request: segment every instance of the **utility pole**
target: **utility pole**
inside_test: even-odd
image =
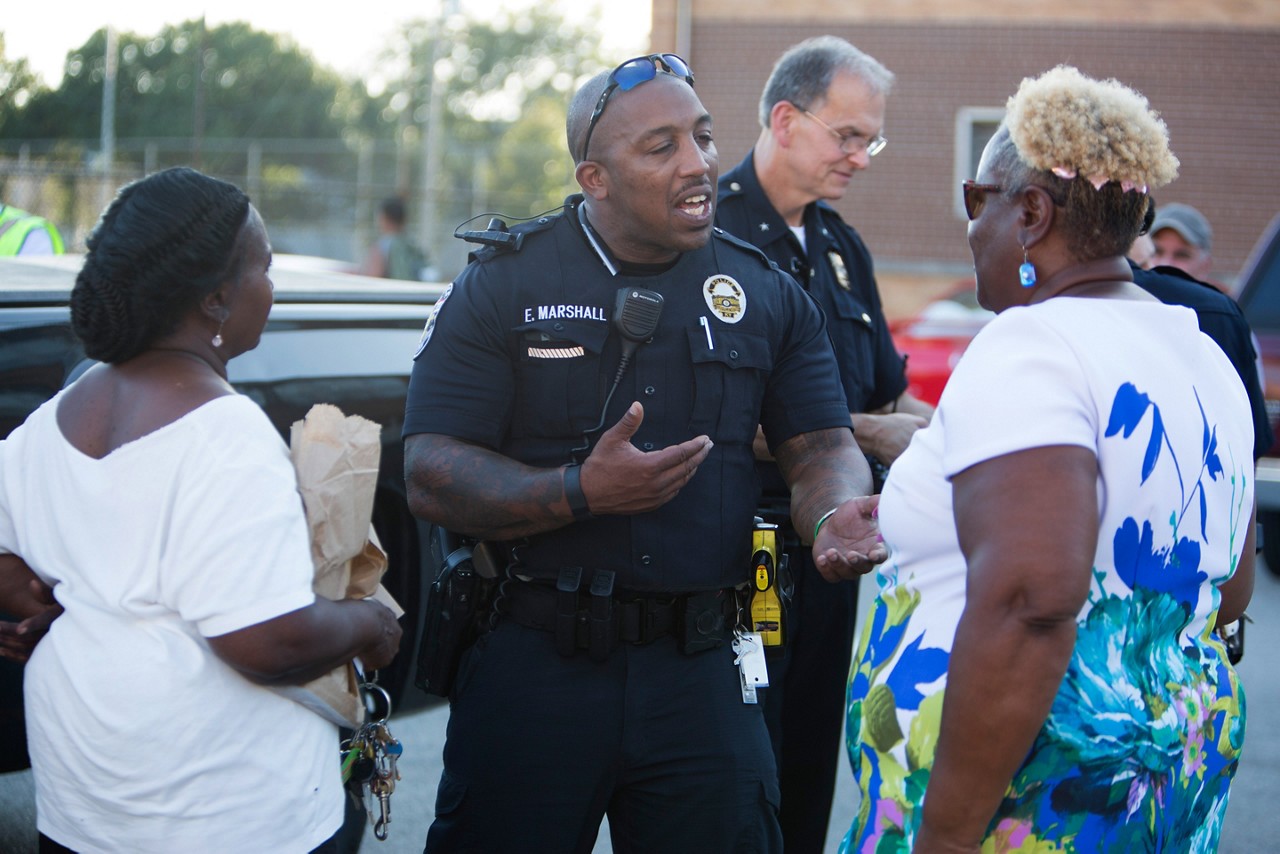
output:
[[[458,0],[443,0],[439,25],[435,29],[431,53],[428,116],[428,125],[423,136],[423,182],[421,226],[422,246],[426,247],[432,263],[438,266],[442,260],[437,239],[438,231],[440,190],[439,186],[442,157],[443,136],[442,119],[446,87],[435,70],[441,57],[443,45],[447,43],[447,27],[449,19],[458,13]]]
[[[118,52],[117,37],[114,27],[107,25],[104,64],[104,73],[102,111],[100,131],[100,149],[99,169],[101,177],[99,209],[104,209],[113,195],[113,172],[115,141],[115,112],[118,69]]]
[[[204,78],[205,70],[206,30],[205,17],[203,13],[198,23],[199,31],[195,56],[194,97],[192,143],[192,163],[198,169],[202,169],[202,151],[205,117],[205,93]]]

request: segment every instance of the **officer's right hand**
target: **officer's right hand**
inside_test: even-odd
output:
[[[693,476],[714,445],[708,436],[703,435],[679,444],[648,452],[636,448],[631,441],[643,421],[643,407],[638,401],[634,403],[616,424],[604,433],[581,467],[581,485],[590,510],[594,515],[642,513],[655,509],[670,501]]]

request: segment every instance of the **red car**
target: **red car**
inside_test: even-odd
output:
[[[943,389],[959,358],[978,331],[995,315],[977,305],[974,280],[968,279],[956,282],[949,293],[929,304],[917,315],[909,319],[891,323],[890,328],[896,348],[906,359],[908,390],[914,397],[936,406]]]

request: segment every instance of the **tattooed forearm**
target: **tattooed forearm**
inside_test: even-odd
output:
[[[870,494],[872,489],[870,470],[850,431],[842,428],[834,428],[796,435],[777,448],[776,457],[781,473],[791,488],[791,514],[794,527],[806,543],[810,540],[814,525],[823,514],[851,498]]]
[[[486,539],[512,539],[559,528],[572,521],[572,515],[564,496],[562,470],[530,467],[482,447],[437,434],[416,434],[405,440],[405,477],[410,508],[414,515],[460,533]]]

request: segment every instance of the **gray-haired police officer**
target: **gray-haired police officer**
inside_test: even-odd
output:
[[[893,74],[878,61],[837,36],[812,37],[788,49],[776,63],[759,100],[760,136],[743,161],[720,177],[716,222],[721,228],[755,245],[784,270],[792,273],[825,313],[856,435],[861,450],[887,468],[905,449],[915,432],[927,424],[933,408],[908,393],[903,360],[895,349],[881,305],[871,255],[858,233],[827,203],[843,198],[852,180],[886,144],[882,132]],[[829,585],[819,576],[787,518],[788,490],[771,464],[762,463],[762,517],[782,525],[794,587],[787,619],[789,631],[784,656],[770,659],[765,711],[779,764],[784,842],[788,854],[821,854],[825,844],[844,726],[846,690],[857,607],[857,584]]]
[[[754,249],[712,229],[717,160],[709,116],[692,89],[693,75],[677,56],[639,57],[585,83],[569,106],[568,135],[583,196],[570,197],[565,212],[516,229],[509,246],[481,250],[436,307],[415,361],[406,408],[406,475],[412,509],[423,519],[497,545],[506,563],[490,628],[464,656],[453,690],[443,769],[428,851],[590,851],[607,813],[615,852],[776,851],[781,847],[775,762],[746,668],[760,648],[735,633],[748,574],[757,485],[751,444],[760,423],[791,489],[796,526],[815,533],[815,562],[828,578],[856,577],[885,556],[877,535],[869,469],[856,445],[822,315],[806,294]],[[624,316],[638,305],[640,323]],[[610,323],[621,305],[624,323]]]

